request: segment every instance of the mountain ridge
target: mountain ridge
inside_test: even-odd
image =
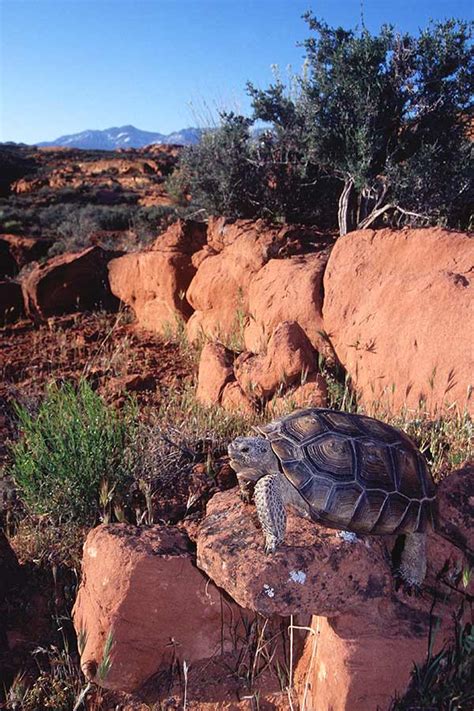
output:
[[[157,132],[144,131],[131,125],[112,127],[101,130],[90,129],[74,134],[66,134],[52,141],[46,141],[35,143],[39,147],[59,146],[75,148],[105,150],[115,150],[119,148],[138,148],[157,143],[163,144],[194,145],[199,142],[203,130],[191,126],[169,134],[164,134]]]

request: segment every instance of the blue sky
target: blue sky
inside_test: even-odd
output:
[[[309,35],[301,15],[309,8],[330,24],[353,26],[360,21],[361,0],[0,0],[1,56],[0,141],[12,140],[32,143],[88,129],[132,124],[142,129],[167,133],[191,125],[206,125],[209,115],[219,109],[250,110],[244,87],[247,79],[264,88],[272,79],[271,64],[278,64],[284,76],[288,64],[296,71],[301,67],[304,52],[295,45]],[[375,31],[385,22],[394,23],[399,29],[415,32],[432,18],[441,19],[452,16],[473,19],[473,0],[363,0],[366,27]]]

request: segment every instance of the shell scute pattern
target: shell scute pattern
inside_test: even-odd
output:
[[[319,520],[315,512],[326,511],[328,505],[328,501],[332,494],[334,488],[332,483],[320,478],[312,476],[299,491],[303,497],[310,506],[316,520]]]
[[[386,499],[386,495],[382,491],[375,490],[373,491],[365,491],[361,496],[354,511],[349,523],[350,529],[356,532],[364,533],[373,530],[380,517],[382,507]]]
[[[273,442],[272,445],[273,450],[280,460],[285,465],[290,462],[295,461],[302,460],[304,456],[304,452],[301,447],[299,447],[285,437],[281,437]]]
[[[341,520],[349,524],[351,520],[356,506],[362,494],[362,490],[357,483],[346,485],[336,485],[332,487],[332,490],[324,512],[324,521],[338,525]]]
[[[357,453],[358,469],[357,474],[358,478],[366,487],[370,488],[381,489],[387,492],[394,491],[397,487],[395,471],[389,449],[382,444],[371,439],[363,439],[354,443]]]
[[[280,431],[284,436],[288,437],[298,444],[303,442],[307,443],[319,437],[329,429],[323,419],[315,415],[309,411],[303,411],[300,416],[291,416],[279,419],[280,427]]]
[[[312,443],[303,445],[303,450],[309,460],[316,470],[335,483],[343,481],[348,482],[354,480],[355,462],[354,452],[350,440],[341,436],[336,434],[329,433]]]
[[[269,439],[285,474],[308,504],[313,518],[329,526],[347,528],[356,532],[384,534],[423,531],[434,516],[434,487],[426,463],[407,436],[390,426],[365,416],[319,409],[305,409],[275,421],[269,429],[261,428]]]
[[[313,500],[310,496],[308,487],[308,483],[315,484],[319,477],[316,477],[309,464],[303,461],[291,461],[284,464],[284,469],[287,477],[291,482],[303,495],[307,500],[310,499],[313,506]],[[331,487],[330,482],[327,486]]]

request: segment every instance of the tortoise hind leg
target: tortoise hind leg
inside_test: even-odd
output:
[[[286,527],[286,514],[280,484],[280,474],[273,473],[264,476],[256,483],[254,494],[254,498],[259,519],[261,524],[265,539],[265,553],[269,554],[275,552],[276,548],[281,544],[284,538]]]
[[[422,584],[426,575],[427,564],[426,549],[426,533],[411,533],[406,535],[405,540],[405,545],[401,556],[400,573],[404,581],[411,587],[420,587]]]

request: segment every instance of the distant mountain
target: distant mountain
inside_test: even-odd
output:
[[[103,130],[87,130],[77,134],[67,135],[62,136],[53,141],[47,141],[35,144],[39,146],[55,146],[72,147],[84,149],[113,150],[120,148],[140,148],[147,145],[160,143],[165,144],[193,145],[199,142],[203,130],[195,128],[187,128],[167,135],[156,132],[143,131],[130,125],[119,127],[115,127]]]

